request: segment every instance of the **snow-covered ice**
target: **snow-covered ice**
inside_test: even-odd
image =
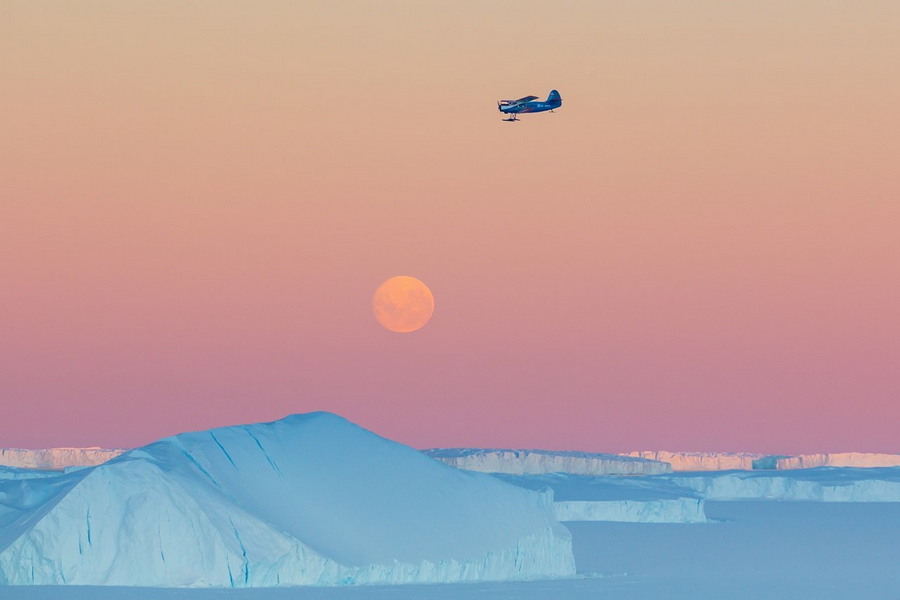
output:
[[[46,584],[243,587],[310,584],[319,585],[503,580],[570,576],[575,572],[569,532],[553,517],[552,493],[522,489],[487,475],[459,470],[439,463],[410,448],[382,438],[330,413],[292,416],[272,423],[231,427],[178,435],[128,452],[104,464],[56,476],[1,480],[0,584]]]

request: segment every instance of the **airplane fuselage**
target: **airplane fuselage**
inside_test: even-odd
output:
[[[500,111],[504,113],[514,114],[543,112],[557,108],[562,104],[558,103],[553,104],[545,102],[532,101],[521,105],[501,106]]]
[[[550,111],[560,107],[562,103],[562,99],[557,91],[553,89],[545,101],[535,99],[526,101],[512,101],[506,100],[498,102],[498,109],[503,113],[512,115]]]

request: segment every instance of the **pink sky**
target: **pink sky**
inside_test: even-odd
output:
[[[290,413],[327,409],[412,446],[536,447],[604,451],[644,449],[735,450],[788,453],[843,450],[900,452],[900,5],[895,1],[516,2],[153,2],[3,2],[0,14],[0,447],[134,446],[185,430],[276,419]],[[430,324],[414,334],[387,333],[373,318],[370,296],[392,275],[416,276],[432,288],[437,306]],[[563,109],[503,124],[493,102],[500,98],[547,94],[554,87],[563,94]]]

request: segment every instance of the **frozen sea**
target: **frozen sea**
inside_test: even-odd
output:
[[[710,523],[652,523],[570,522],[565,525],[572,531],[577,570],[576,578],[525,582],[342,587],[330,588],[308,587],[260,589],[176,589],[105,587],[0,587],[1,600],[276,600],[299,599],[322,600],[454,600],[535,599],[676,600],[680,599],[775,600],[832,599],[849,600],[900,600],[900,502],[843,503],[845,502],[763,501],[707,501],[705,508]]]

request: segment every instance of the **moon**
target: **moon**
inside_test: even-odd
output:
[[[434,311],[434,298],[429,288],[421,280],[408,276],[395,276],[383,282],[375,292],[372,303],[375,316],[381,325],[392,332],[407,333],[418,330],[428,323]]]

